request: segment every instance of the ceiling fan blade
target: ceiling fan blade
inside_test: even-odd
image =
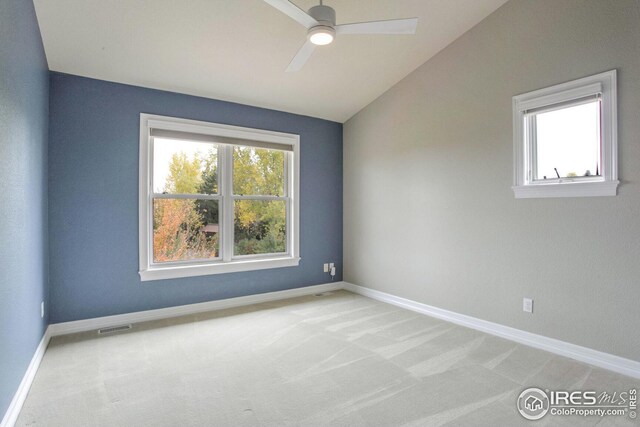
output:
[[[335,28],[336,34],[340,35],[345,34],[414,34],[417,28],[418,18],[408,18],[406,19],[400,19],[368,22],[337,25]]]
[[[307,28],[318,25],[318,22],[312,17],[292,3],[287,0],[263,0],[267,3],[281,12],[285,14]]]
[[[315,49],[316,45],[307,40],[303,46],[299,50],[288,66],[285,72],[295,72],[300,70],[308,60],[312,54]]]

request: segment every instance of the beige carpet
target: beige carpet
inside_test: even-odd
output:
[[[510,426],[526,424],[515,407],[517,395],[527,386],[555,389],[585,389],[619,391],[639,386],[638,381],[590,366],[343,291],[135,325],[131,331],[99,337],[95,332],[56,337],[51,342],[19,418],[17,426],[298,426],[394,426],[399,425],[422,426],[457,425],[482,426]],[[570,418],[547,416],[534,425],[633,425],[628,417]]]

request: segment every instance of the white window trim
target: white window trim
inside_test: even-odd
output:
[[[617,167],[617,92],[616,69],[607,72],[519,95],[513,97],[514,180],[513,190],[516,198],[586,197],[595,196],[616,196],[619,183]],[[528,172],[532,167],[532,150],[525,132],[524,120],[526,111],[572,101],[599,94],[602,105],[601,125],[602,141],[601,164],[601,176],[590,179],[579,177],[577,179],[565,178],[549,182],[533,181]]]
[[[139,273],[142,281],[167,279],[285,267],[298,266],[300,261],[299,242],[299,205],[300,139],[299,135],[177,118],[141,113],[140,118],[139,214]],[[152,157],[150,139],[150,130],[152,128],[198,133],[215,136],[265,142],[293,147],[287,172],[286,183],[290,199],[287,226],[287,243],[288,253],[262,256],[251,256],[217,260],[200,263],[187,263],[175,265],[163,265],[153,264],[151,259],[153,230],[151,206],[152,187]],[[227,166],[230,159],[219,159],[227,164],[221,175],[221,180],[231,180],[231,168]],[[222,216],[233,217],[233,208],[228,202],[221,212]],[[222,233],[222,238],[227,239],[226,247],[234,243],[229,241],[230,233]],[[223,224],[234,226],[232,221],[224,221]]]

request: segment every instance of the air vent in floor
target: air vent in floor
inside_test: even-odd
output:
[[[334,293],[332,292],[326,292],[322,293],[314,294],[315,297],[319,297],[331,295]]]
[[[127,324],[129,325],[124,325],[105,328],[100,329],[98,330],[98,334],[108,334],[128,330],[132,328],[132,324]]]

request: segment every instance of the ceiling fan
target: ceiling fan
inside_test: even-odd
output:
[[[302,10],[288,0],[263,0],[296,21],[308,29],[307,41],[299,50],[287,68],[287,72],[299,71],[310,57],[317,45],[326,45],[331,43],[337,35],[350,34],[415,34],[418,18],[398,19],[336,25],[336,14],[334,9],[323,4],[321,0],[319,5],[311,7],[307,13]]]

